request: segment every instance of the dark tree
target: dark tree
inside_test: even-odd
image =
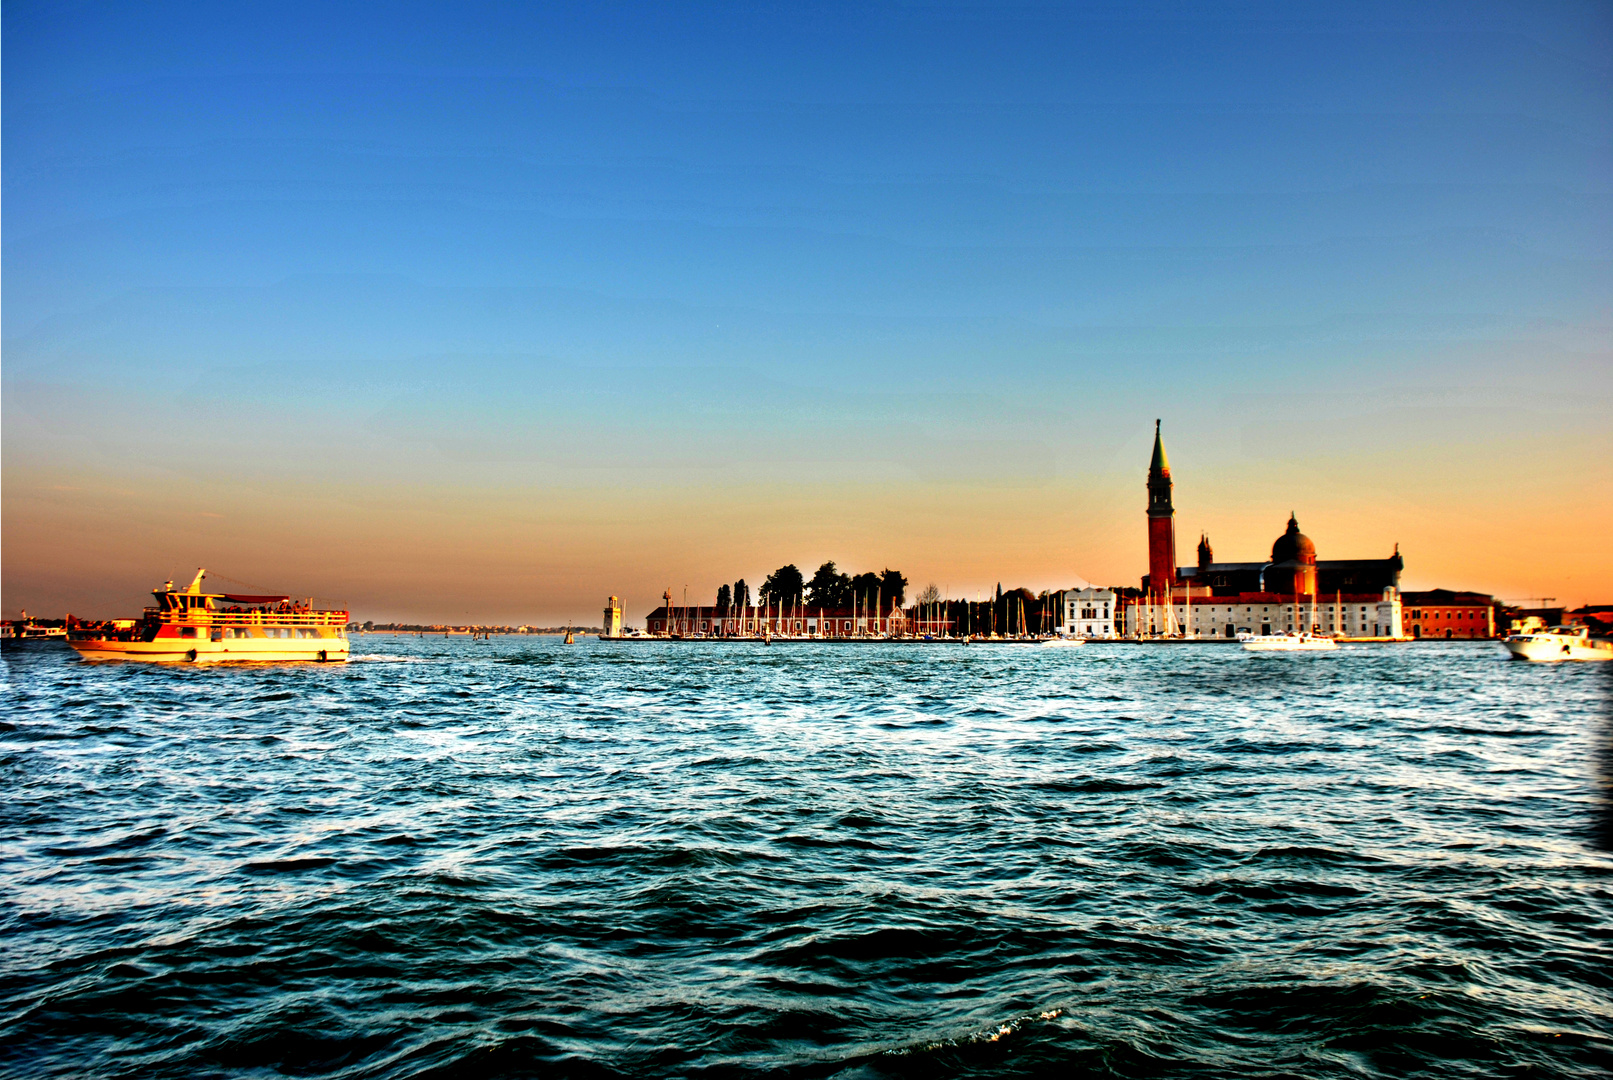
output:
[[[821,608],[840,608],[849,605],[851,580],[844,574],[838,573],[834,561],[828,561],[820,566],[807,586],[808,592],[807,602],[813,606]]]
[[[732,597],[730,586],[726,584],[721,584],[718,589],[716,596],[716,608],[719,613],[725,613],[730,609]]]
[[[1017,635],[1023,631],[1035,634],[1040,616],[1040,602],[1035,594],[1028,589],[1021,587],[1000,595],[994,606],[997,625],[1000,633]]]
[[[744,579],[740,579],[735,582],[732,591],[732,602],[735,608],[742,610],[748,607],[751,599],[749,587]]]
[[[761,589],[761,595],[773,604],[787,606],[801,604],[805,583],[801,571],[792,563],[778,569],[766,579]]]
[[[882,580],[880,575],[870,572],[855,575],[850,581],[850,601],[871,610],[877,603],[888,609],[888,605],[883,605],[882,588]]]
[[[898,571],[885,568],[880,576],[880,587],[882,604],[888,612],[892,603],[901,606],[905,600],[905,591],[908,584],[908,579]]]

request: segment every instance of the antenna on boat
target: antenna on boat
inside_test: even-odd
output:
[[[193,580],[186,590],[189,593],[195,594],[201,592],[201,585],[206,573],[205,569],[199,568]]]

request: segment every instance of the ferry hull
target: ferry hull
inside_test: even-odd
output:
[[[86,660],[125,660],[164,663],[187,663],[344,662],[349,659],[349,641],[338,638],[275,640],[242,639],[221,641],[158,638],[152,641],[72,640],[68,643]]]

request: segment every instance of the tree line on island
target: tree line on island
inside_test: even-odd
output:
[[[797,566],[789,563],[770,574],[758,589],[754,603],[758,606],[770,605],[791,608],[849,609],[855,607],[873,608],[877,605],[885,610],[893,603],[899,606],[905,601],[908,579],[898,571],[886,569],[879,573],[867,572],[852,576],[838,571],[833,561],[826,561],[808,581]],[[718,612],[745,609],[753,604],[749,587],[744,579],[740,579],[731,587],[725,584],[718,587],[716,602]]]
[[[809,580],[794,563],[777,568],[753,593],[744,578],[718,587],[715,606],[717,614],[769,606],[812,611],[856,609],[885,612],[905,606],[909,581],[900,571],[890,569],[849,575],[839,571],[834,560],[824,562]],[[1044,591],[1040,593],[1021,587],[1004,592],[1000,583],[991,598],[979,601],[945,598],[933,582],[918,592],[910,611],[917,619],[942,621],[961,633],[1033,634],[1050,629],[1059,622],[1058,595]]]

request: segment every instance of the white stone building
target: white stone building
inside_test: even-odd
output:
[[[1351,638],[1403,638],[1402,603],[1398,590],[1390,586],[1380,596],[1360,595],[1336,595],[1332,598],[1280,596],[1267,593],[1246,593],[1235,596],[1173,596],[1170,603],[1149,604],[1145,599],[1126,606],[1119,632],[1129,637],[1235,638],[1238,633],[1266,634],[1301,631]]]
[[[1065,590],[1061,595],[1061,619],[1056,631],[1062,636],[1092,638],[1116,638],[1116,595],[1112,590],[1093,588]]]

